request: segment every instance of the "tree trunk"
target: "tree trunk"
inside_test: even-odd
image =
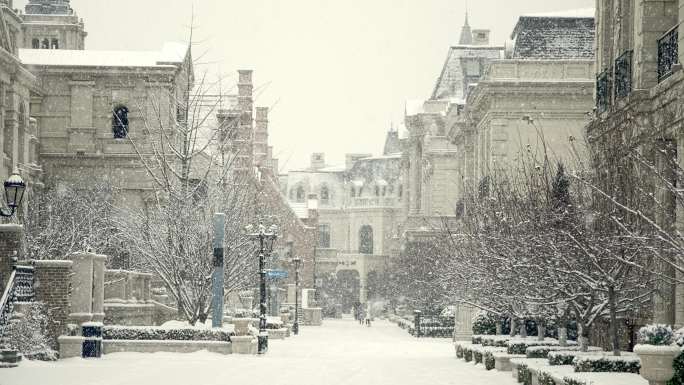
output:
[[[558,323],[559,321],[558,328],[558,336],[559,346],[563,347],[567,346],[567,320],[564,314],[559,318]]]
[[[526,325],[526,320],[524,319],[521,320],[520,330],[520,334],[521,338],[526,338],[528,337]]]
[[[515,318],[511,316],[510,321],[510,334],[509,332],[510,337],[514,337],[516,334],[516,322]]]
[[[502,335],[503,333],[503,324],[502,326],[503,321],[502,320],[498,320],[496,323],[496,335]]]
[[[613,356],[620,356],[620,347],[618,331],[616,309],[616,296],[614,286],[610,285],[608,289],[609,310],[610,314],[610,333],[612,342],[613,352]]]
[[[538,333],[538,341],[543,341],[545,337],[546,328],[543,320],[539,319],[537,323]]]
[[[589,339],[589,327],[583,324],[585,323],[583,322],[579,322],[578,325],[579,339],[580,349],[583,353],[588,351]]]

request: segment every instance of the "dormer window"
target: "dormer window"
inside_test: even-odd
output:
[[[117,106],[113,112],[112,121],[112,125],[113,137],[116,139],[121,139],[126,138],[128,133],[129,127],[129,122],[128,115],[129,111],[127,107],[123,106]]]

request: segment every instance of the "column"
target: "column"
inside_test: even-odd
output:
[[[456,306],[455,322],[454,329],[454,341],[470,341],[472,338],[472,319],[474,315],[475,311],[474,307],[470,305],[461,303]]]
[[[91,321],[93,317],[93,258],[94,254],[88,253],[73,253],[70,257],[73,263],[73,274],[71,280],[71,285],[72,289],[71,296],[71,312],[69,315],[70,320],[76,323],[80,324]]]
[[[93,254],[93,293],[92,308],[93,316],[92,320],[95,322],[103,322],[104,318],[104,277],[106,256]]]

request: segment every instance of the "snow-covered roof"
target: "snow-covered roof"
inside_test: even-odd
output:
[[[450,100],[454,99],[459,100],[465,99],[466,89],[468,83],[473,81],[472,77],[467,77],[465,73],[466,69],[464,65],[464,61],[486,61],[502,58],[504,48],[497,46],[486,46],[474,45],[472,46],[454,46],[450,48],[445,62],[441,72],[438,78],[432,94],[431,99],[436,100]]]
[[[21,62],[27,65],[58,66],[101,67],[166,67],[181,64],[185,59],[187,52],[187,45],[179,43],[166,43],[160,51],[110,51],[88,50],[58,50],[36,49],[19,49],[19,57]]]
[[[514,41],[513,59],[590,59],[594,57],[595,28],[593,14],[588,17],[546,16],[534,15],[520,16],[511,36]],[[580,11],[569,14],[581,15]]]
[[[591,8],[584,8],[567,10],[551,12],[547,12],[526,14],[521,16],[528,17],[542,17],[565,18],[591,18],[595,17],[595,8],[589,7]]]

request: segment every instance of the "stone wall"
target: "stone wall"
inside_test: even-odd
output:
[[[72,261],[34,261],[34,288],[37,301],[44,303],[48,310],[49,316],[51,321],[50,326],[49,335],[53,342],[53,347],[57,348],[57,337],[66,333],[70,306],[71,283],[72,267]]]

